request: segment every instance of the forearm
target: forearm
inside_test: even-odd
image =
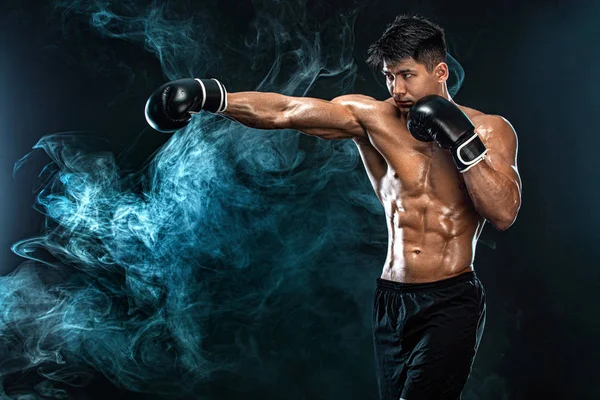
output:
[[[504,230],[508,228],[514,222],[520,206],[520,189],[515,181],[502,173],[495,170],[486,158],[464,173],[463,176],[467,189],[477,211],[499,229]]]
[[[228,93],[227,98],[227,109],[222,113],[249,127],[260,129],[281,129],[285,127],[285,120],[290,104],[290,97],[276,93],[264,92],[248,92]]]

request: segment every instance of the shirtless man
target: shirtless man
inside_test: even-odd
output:
[[[203,110],[224,115],[250,127],[261,129],[293,129],[326,140],[352,139],[356,143],[370,181],[385,210],[389,237],[387,257],[381,276],[377,281],[373,310],[373,331],[377,377],[381,399],[423,400],[428,399],[459,399],[470,372],[485,324],[485,291],[474,271],[473,263],[477,241],[487,219],[499,230],[506,230],[515,221],[521,202],[521,183],[517,168],[517,136],[506,119],[456,104],[447,90],[448,71],[444,30],[422,17],[398,16],[378,41],[369,47],[367,63],[383,72],[391,97],[382,102],[365,95],[344,95],[329,101],[313,98],[299,98],[272,93],[250,92],[228,93],[220,82],[214,79],[183,79],[165,84],[151,96],[146,106],[146,119],[158,131],[171,132],[188,124],[193,114]]]

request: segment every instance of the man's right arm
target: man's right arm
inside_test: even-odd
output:
[[[222,113],[247,126],[259,129],[291,129],[300,131],[306,134],[329,140],[362,137],[367,138],[363,115],[368,111],[369,103],[375,100],[367,96],[357,95],[344,95],[329,101],[321,99],[306,97],[295,97],[266,92],[240,92],[238,93],[228,93],[227,102],[227,109]]]
[[[216,79],[195,79],[188,78],[166,83],[155,91],[147,101],[145,111],[147,121],[155,129],[162,132],[173,132],[186,126],[191,120],[191,114],[197,113],[203,110],[223,115],[250,127],[261,129],[292,129],[324,139],[367,138],[368,121],[374,118],[376,103],[375,99],[362,95],[343,95],[330,101],[306,97],[295,97],[269,92],[250,92],[228,93],[223,85]]]

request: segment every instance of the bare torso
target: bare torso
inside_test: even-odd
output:
[[[406,119],[390,99],[385,101],[370,102],[368,106],[376,115],[366,127],[369,139],[358,138],[354,139],[373,187],[384,208],[388,231],[388,247],[387,256],[381,277],[388,280],[411,283],[435,281],[452,277],[473,269],[473,264],[477,240],[486,221],[475,209],[467,191],[462,176],[458,171],[449,152],[440,148],[435,142],[421,142],[413,138],[406,128]],[[483,113],[466,107],[459,106],[468,117],[472,118]]]

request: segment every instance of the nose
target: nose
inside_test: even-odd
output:
[[[393,89],[393,93],[392,94],[394,98],[399,99],[403,99],[406,94],[406,87],[400,79],[397,79],[394,83]]]

